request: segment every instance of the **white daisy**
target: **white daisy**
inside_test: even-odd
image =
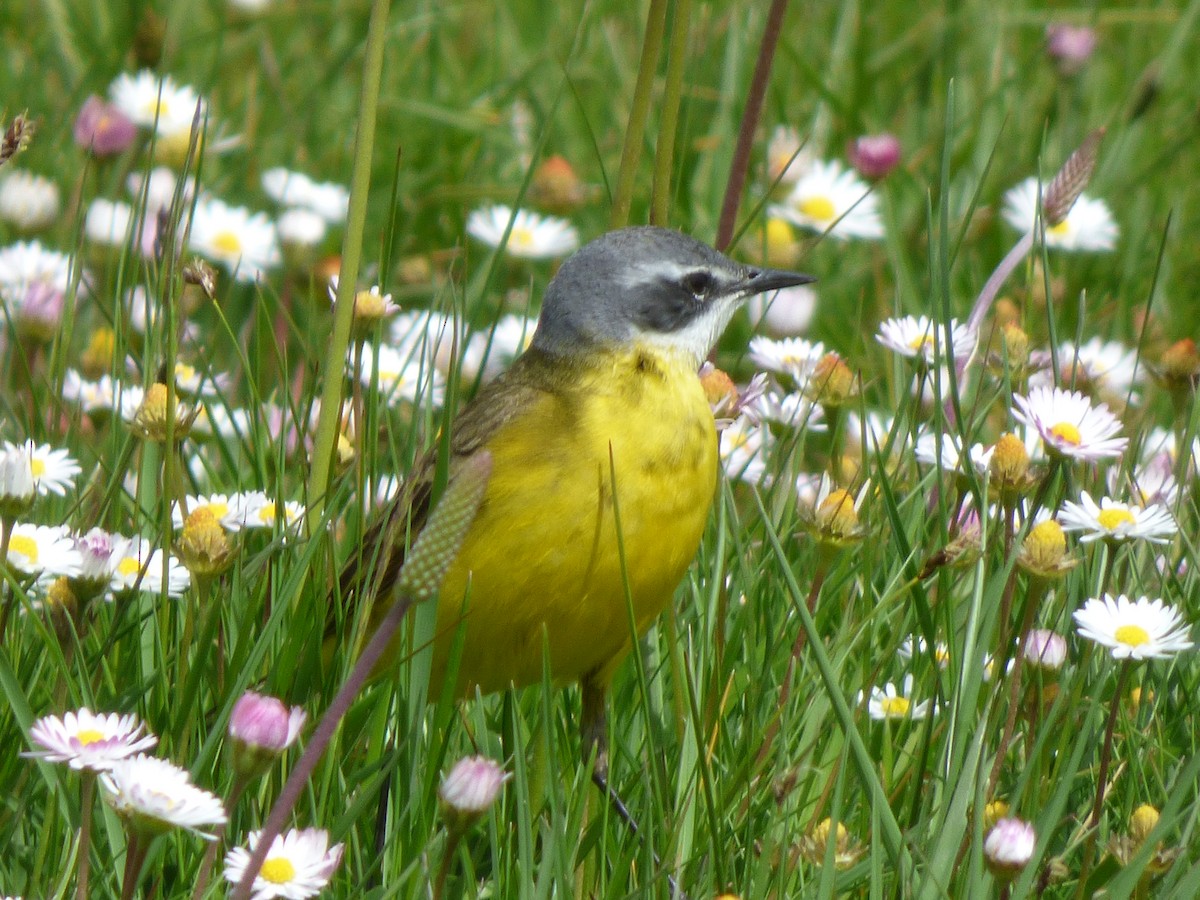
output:
[[[202,123],[205,115],[202,101],[194,89],[186,85],[177,85],[169,75],[160,77],[150,70],[143,70],[134,75],[123,73],[110,84],[109,95],[113,104],[139,127],[156,130],[157,134],[164,137],[174,136],[183,131],[190,131],[198,104],[202,107],[200,113]]]
[[[1085,194],[1081,194],[1062,222],[1045,229],[1045,243],[1046,247],[1075,251],[1105,251],[1113,249],[1118,233],[1118,228],[1106,204]],[[1009,225],[1021,232],[1028,232],[1032,230],[1038,217],[1039,189],[1038,179],[1032,176],[1010,189],[1004,196],[1003,217]],[[1045,185],[1041,195],[1044,200]]]
[[[245,518],[240,494],[210,494],[212,495],[186,496],[184,505],[172,503],[172,521],[174,529],[181,529],[187,517],[203,507],[208,509],[221,527],[229,531],[238,531],[242,526]],[[186,514],[183,510],[186,505]]]
[[[800,227],[841,239],[848,238],[881,239],[885,233],[878,209],[878,201],[868,185],[837,161],[817,161],[797,181],[784,203],[768,207],[768,215],[781,217]]]
[[[828,428],[824,420],[824,409],[800,392],[783,393],[777,390],[769,390],[761,394],[749,407],[760,415],[762,419],[789,428],[813,431],[824,431]]]
[[[844,427],[846,437],[855,447],[862,448],[865,440],[867,448],[873,453],[882,452],[892,440],[892,453],[897,454],[907,445],[908,437],[906,433],[892,435],[896,423],[893,416],[869,409],[863,417],[856,411],[852,411],[847,414]]]
[[[375,385],[383,397],[390,403],[406,402],[413,403],[426,398],[432,406],[438,407],[444,402],[445,382],[438,371],[402,353],[389,345],[383,344],[376,348],[364,343],[362,351],[361,382],[367,386]],[[353,365],[353,354],[348,362]]]
[[[499,247],[511,220],[512,225],[505,248],[507,253],[516,257],[532,259],[558,258],[569,254],[579,246],[579,235],[574,226],[565,219],[539,215],[523,210],[513,211],[505,205],[496,205],[472,211],[467,220],[466,229],[471,236],[491,247]]]
[[[89,204],[84,225],[84,232],[89,242],[107,247],[122,247],[128,242],[135,222],[135,213],[130,205],[121,201],[111,201],[104,198],[96,198]]]
[[[135,715],[95,714],[85,707],[75,712],[68,712],[61,719],[55,716],[46,716],[33,723],[30,730],[31,742],[40,749],[20,755],[50,762],[65,763],[75,770],[105,771],[111,768],[116,762],[153,747],[157,742],[157,737],[152,734],[142,734],[144,726]]]
[[[29,509],[35,499],[37,488],[33,474],[31,447],[25,445],[0,451],[0,516],[7,520],[14,518]]]
[[[1143,507],[1118,501],[1104,496],[1098,506],[1087,491],[1081,491],[1080,503],[1067,501],[1058,515],[1064,530],[1081,532],[1080,541],[1085,543],[1102,539],[1117,541],[1142,539],[1154,543],[1168,543],[1179,530],[1170,513],[1165,507],[1154,505]]]
[[[226,439],[239,439],[248,441],[253,431],[253,420],[250,411],[244,408],[230,408],[219,402],[211,402],[199,407],[191,428],[192,435],[203,438],[217,436]]]
[[[328,224],[336,225],[345,222],[348,212],[349,190],[340,184],[317,182],[306,175],[277,166],[263,173],[262,184],[266,193],[284,208],[303,209],[317,214]]]
[[[279,242],[285,247],[300,250],[318,247],[324,240],[328,232],[328,226],[324,218],[311,210],[298,208],[284,210],[276,219],[276,229]]]
[[[0,249],[0,300],[9,303],[11,311],[18,312],[28,299],[47,291],[60,296],[65,295],[70,287],[72,267],[70,257],[60,252],[47,249],[35,240],[14,244]]]
[[[1074,385],[1095,395],[1123,402],[1130,398],[1142,372],[1137,352],[1116,341],[1105,342],[1096,337],[1077,347],[1072,342],[1066,342],[1059,347],[1056,355],[1061,383]],[[1054,381],[1050,354],[1044,351],[1031,354],[1030,363],[1039,367],[1030,377],[1030,386],[1053,386]]]
[[[769,139],[766,154],[767,177],[772,185],[776,182],[783,186],[793,186],[814,164],[811,152],[805,149],[805,144],[796,128],[791,126],[777,125],[773,130]]]
[[[329,847],[329,834],[322,829],[311,828],[301,830],[293,829],[275,837],[252,887],[252,900],[270,900],[276,898],[299,900],[315,896],[328,884],[341,861],[344,849],[343,843]],[[225,858],[224,878],[232,884],[240,884],[261,835],[260,831],[251,831],[246,848],[238,847],[229,850]]]
[[[19,446],[5,440],[0,455],[18,454],[28,458],[31,474],[38,493],[43,495],[51,493],[65,497],[66,490],[74,485],[75,478],[81,473],[81,468],[65,449],[55,449],[48,445],[36,445],[31,439]]]
[[[268,497],[264,492],[256,491],[240,495],[239,500],[243,527],[250,529],[259,528],[274,529],[282,516],[282,524],[285,529],[299,524],[304,513],[303,505],[295,501],[288,501],[282,504]]]
[[[1179,484],[1175,477],[1175,463],[1169,453],[1158,453],[1139,465],[1129,477],[1129,488],[1134,498],[1143,505],[1161,504],[1167,507],[1172,507],[1179,493]],[[1110,471],[1109,485],[1116,493],[1122,479],[1120,470],[1115,468]]]
[[[433,310],[413,310],[399,314],[390,321],[388,342],[407,359],[429,359],[443,373],[449,372],[453,361],[451,353],[456,332],[454,319]]]
[[[896,654],[903,660],[910,660],[917,656],[924,657],[930,655],[939,669],[946,669],[950,662],[950,654],[948,646],[943,642],[939,641],[935,643],[932,654],[930,654],[927,641],[923,637],[911,635],[903,640]]]
[[[27,575],[52,578],[61,576],[72,577],[79,573],[82,561],[65,526],[44,526],[19,523],[12,528],[8,550],[8,562],[16,570]]]
[[[154,596],[164,595],[164,584],[166,596],[173,599],[182,596],[190,585],[191,576],[180,560],[160,549],[155,549],[147,539],[140,537],[126,538],[115,544],[110,560],[111,576],[109,587],[113,595],[118,596],[134,590]],[[166,570],[166,579],[164,583],[164,559]]]
[[[50,226],[58,215],[61,205],[61,193],[56,183],[42,176],[20,170],[6,168],[0,180],[0,219],[23,231],[37,231]]]
[[[201,197],[195,204],[188,246],[194,251],[224,266],[236,280],[247,282],[256,281],[265,275],[267,269],[278,267],[281,257],[275,227],[265,212],[253,213],[242,207],[231,206],[213,197]]]
[[[777,340],[768,337],[756,336],[750,340],[748,355],[755,366],[773,372],[790,376],[795,382],[798,388],[803,388],[813,373],[817,364],[826,352],[823,344],[810,342],[801,338],[786,338]]]
[[[914,448],[915,459],[920,463],[938,468],[943,471],[966,474],[968,467],[973,468],[982,478],[987,476],[994,447],[985,447],[980,443],[973,444],[965,455],[962,451],[960,438],[956,434],[925,431],[919,435]]]
[[[721,432],[719,452],[723,469],[729,478],[750,483],[758,483],[766,472],[767,454],[770,443],[770,432],[764,427],[743,414]]]
[[[893,683],[887,683],[881,688],[873,686],[870,690],[867,706],[869,717],[876,720],[914,719],[925,719],[931,713],[931,702],[927,700],[915,704],[912,699],[913,676],[909,674],[904,677],[902,691],[898,691]],[[860,692],[856,702],[861,704],[864,695]]]
[[[1032,388],[1026,396],[1018,395],[1014,397],[1014,417],[1036,430],[1048,452],[1064,457],[1086,461],[1095,461],[1119,456],[1128,444],[1128,438],[1116,437],[1122,425],[1103,403],[1095,406],[1081,393],[1046,386]]]
[[[174,204],[176,192],[180,192],[180,202],[186,207],[195,195],[196,183],[192,176],[184,179],[181,187],[179,176],[168,166],[158,166],[151,169],[147,175],[137,172],[130,174],[126,181],[126,189],[139,208],[144,205],[147,219],[154,219],[161,210],[169,209]]]
[[[1114,658],[1137,660],[1168,657],[1192,648],[1193,644],[1188,638],[1189,626],[1183,622],[1180,612],[1159,599],[1151,600],[1145,596],[1131,601],[1124,593],[1116,597],[1106,593],[1102,598],[1091,598],[1073,614],[1079,635],[1109,648]]]
[[[875,336],[880,344],[906,358],[919,359],[929,366],[946,360],[945,327],[923,315],[919,317],[908,316],[890,319],[881,323],[879,333]],[[977,334],[967,326],[951,318],[950,325],[953,359],[957,361],[966,359],[973,353],[977,340]]]
[[[135,757],[119,760],[99,778],[106,800],[118,815],[129,821],[135,829],[144,833],[159,834],[176,827],[188,829],[209,841],[216,837],[199,830],[205,827],[225,824],[228,818],[221,800],[211,793],[197,787],[192,783],[188,772],[165,760],[141,754]]]
[[[193,396],[217,396],[227,391],[231,383],[230,375],[222,373],[212,373],[183,362],[177,362],[175,366],[175,379],[177,390],[181,393]]]

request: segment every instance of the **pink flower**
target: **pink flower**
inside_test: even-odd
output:
[[[288,708],[278,699],[248,691],[235,704],[229,724],[229,734],[233,742],[233,762],[236,770],[251,777],[266,771],[272,761],[295,742],[306,719],[305,711],[299,707]]]
[[[1074,26],[1063,24],[1050,24],[1046,30],[1046,50],[1063,75],[1072,75],[1081,70],[1094,51],[1097,43],[1097,36],[1094,30],[1085,26]]]
[[[96,95],[92,95],[85,102],[74,124],[74,138],[77,145],[99,157],[116,155],[127,149],[136,138],[137,130],[133,122],[122,112]]]
[[[892,171],[900,161],[901,149],[899,140],[889,132],[880,134],[861,136],[851,143],[848,149],[848,158],[856,170],[866,178],[876,179],[884,177]]]

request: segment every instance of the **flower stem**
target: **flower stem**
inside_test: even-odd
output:
[[[191,900],[200,900],[207,889],[213,867],[215,863],[220,847],[224,840],[227,828],[227,823],[221,823],[214,833],[214,839],[209,844],[198,875],[195,888]],[[240,774],[236,776],[225,807],[231,811],[235,808],[237,804],[249,783],[249,779]]]
[[[654,78],[664,38],[667,0],[651,0],[649,8],[641,56],[632,105],[628,119],[620,164],[609,221],[610,228],[617,229],[628,224],[637,168],[652,97]]]
[[[461,829],[455,828],[448,833],[446,846],[436,879],[433,885],[432,896],[433,900],[441,900],[444,896],[444,888],[453,859],[459,845],[463,833]]]
[[[126,857],[122,885],[121,900],[132,900],[141,872],[145,859],[148,847],[133,830],[127,830]]]
[[[78,848],[78,862],[76,900],[87,900],[90,857],[90,847],[92,816],[96,779],[96,773],[85,770],[82,774],[80,818],[80,828]]]
[[[685,64],[687,60],[687,45],[691,12],[691,0],[675,0],[672,29],[668,54],[666,78],[658,131],[650,216],[650,224],[664,226],[668,224],[671,193],[671,177]]]

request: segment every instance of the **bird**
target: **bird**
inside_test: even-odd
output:
[[[452,676],[456,696],[468,697],[541,682],[547,667],[555,684],[582,684],[581,734],[583,759],[593,761],[593,781],[607,787],[607,688],[619,663],[670,601],[697,552],[718,483],[718,431],[697,372],[741,303],[752,296],[814,281],[810,275],[743,264],[680,232],[655,226],[632,226],[607,233],[586,244],[564,261],[546,289],[531,343],[506,372],[483,386],[452,420],[448,440],[450,481],[478,454],[490,453],[491,472],[483,498],[439,589],[430,688],[435,697]],[[341,574],[343,596],[391,590],[404,561],[404,551],[429,515],[440,451],[436,445],[415,463],[395,499],[378,511]],[[372,606],[372,622],[380,619],[390,604],[380,601]],[[370,567],[372,588],[364,591],[364,569]],[[452,646],[463,642],[451,674]],[[384,657],[394,667],[399,642]]]

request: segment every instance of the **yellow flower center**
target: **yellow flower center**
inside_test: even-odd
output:
[[[848,536],[854,533],[858,525],[858,517],[854,497],[845,489],[837,489],[830,492],[817,509],[817,522],[822,529],[835,536]]]
[[[229,512],[228,504],[223,502],[211,502],[197,509],[205,509],[209,511],[215,519],[220,520],[224,518]]]
[[[175,370],[177,381],[188,382],[195,379],[196,375],[196,371],[193,366],[183,363],[177,363]]]
[[[120,560],[116,567],[117,572],[122,575],[127,577],[136,576],[140,571],[140,562],[136,557],[128,556]]]
[[[276,504],[272,502],[266,504],[259,510],[258,515],[261,521],[268,523],[273,523],[276,518]]]
[[[103,740],[104,737],[103,733],[94,729],[85,729],[78,732],[75,736],[78,742],[83,746],[87,746],[93,743]]]
[[[814,220],[825,222],[830,222],[837,218],[835,204],[826,196],[816,196],[803,199],[798,204],[798,209],[800,213]]]
[[[917,337],[910,341],[908,345],[911,350],[918,351],[922,351],[925,347],[933,345],[934,341],[931,335],[926,334]]]
[[[1070,226],[1068,218],[1046,229],[1047,235],[1058,237],[1066,237],[1070,232]]]
[[[1029,465],[1029,457],[1023,441],[1014,434],[1008,433],[1001,436],[995,444],[989,466],[990,471],[1004,486],[1017,486],[1025,479]]]
[[[1059,422],[1050,429],[1051,434],[1060,440],[1075,446],[1081,445],[1081,435],[1078,428],[1075,424],[1067,422]]]
[[[13,535],[10,540],[9,548],[9,552],[18,554],[27,558],[30,563],[36,565],[38,561],[38,546],[36,540],[26,535]]]
[[[361,319],[373,320],[381,318],[385,315],[386,307],[383,296],[378,291],[364,290],[356,293],[354,301],[354,315]]]
[[[1056,568],[1062,561],[1066,553],[1065,534],[1060,524],[1055,519],[1048,519],[1032,527],[1024,541],[1023,548],[1031,564],[1039,569],[1048,570]]]
[[[260,876],[265,880],[274,884],[285,884],[293,880],[296,873],[295,868],[289,859],[285,857],[271,857],[264,862],[260,870]]]
[[[880,707],[885,716],[898,718],[908,716],[911,704],[908,698],[898,696],[896,697],[884,697],[880,702]]]
[[[39,478],[45,474],[46,468],[44,460],[35,457],[31,459],[31,473],[34,478]]]
[[[1157,824],[1160,818],[1159,810],[1148,804],[1142,804],[1129,816],[1130,835],[1140,842],[1144,841]]]
[[[794,236],[791,226],[786,220],[777,217],[768,219],[765,232],[767,251],[787,249],[794,243]]]
[[[1124,524],[1132,525],[1137,523],[1130,510],[1123,508],[1109,508],[1101,511],[1097,517],[1098,523],[1105,529],[1109,531],[1114,531]]]
[[[156,98],[146,101],[143,107],[144,112],[147,119],[161,118],[165,118],[167,114],[167,106]]]
[[[1115,630],[1114,635],[1116,640],[1125,645],[1132,647],[1136,647],[1144,645],[1150,642],[1150,636],[1148,632],[1140,626],[1133,624],[1127,624],[1119,627]]]
[[[237,234],[231,231],[226,230],[218,233],[213,238],[212,243],[215,248],[222,253],[232,256],[236,256],[242,254],[242,243]]]
[[[532,247],[535,241],[533,231],[528,228],[514,226],[510,232],[509,243],[516,247],[526,249]]]

